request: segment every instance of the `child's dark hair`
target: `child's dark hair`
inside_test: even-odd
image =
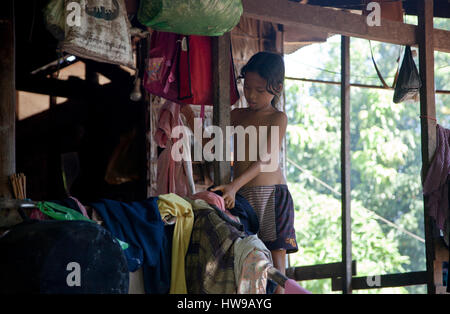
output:
[[[271,103],[274,108],[279,100],[284,83],[285,69],[283,58],[279,55],[274,53],[268,52],[259,52],[252,56],[246,65],[241,69],[240,78],[244,78],[247,72],[254,72],[256,73],[267,81],[267,91],[275,96]]]

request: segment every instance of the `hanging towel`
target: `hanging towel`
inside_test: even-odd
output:
[[[170,194],[159,195],[157,203],[161,217],[168,215],[176,216],[176,222],[173,235],[172,244],[172,260],[170,294],[187,294],[185,271],[185,260],[190,240],[194,220],[194,216],[191,204],[179,196],[173,193],[168,193]]]
[[[436,223],[439,229],[443,230],[445,221],[449,214],[448,185],[447,179],[450,172],[450,130],[446,129],[439,125],[436,125],[436,137],[437,145],[435,155],[426,175],[423,187],[423,193],[425,197],[425,201],[429,210],[428,214],[436,220]]]
[[[267,268],[273,265],[271,253],[257,235],[251,235],[244,238],[239,238],[235,240],[234,247],[234,253],[235,257],[234,262],[235,279],[237,284],[237,292],[246,294],[257,293],[266,293],[267,273]],[[250,255],[253,251],[259,251],[256,253]]]
[[[192,171],[186,171],[185,167],[192,167],[191,162],[176,161],[173,159],[172,152],[172,147],[178,139],[171,137],[172,131],[176,126],[183,126],[180,114],[180,105],[167,100],[161,108],[159,115],[158,128],[155,134],[155,138],[156,142],[159,147],[165,148],[158,157],[157,168],[158,166],[157,181],[157,195],[164,194],[175,193],[181,196],[187,196],[193,194],[189,187],[193,185],[188,183],[190,180],[187,176],[188,173],[192,173]],[[182,147],[187,149],[187,153],[190,157],[190,145]],[[187,132],[183,132],[183,137],[188,136]]]

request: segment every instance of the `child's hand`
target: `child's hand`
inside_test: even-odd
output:
[[[225,185],[220,185],[211,189],[211,191],[222,191],[223,195],[222,196],[224,200],[225,206],[227,209],[231,209],[235,207],[235,197],[236,191],[232,184],[227,184]]]

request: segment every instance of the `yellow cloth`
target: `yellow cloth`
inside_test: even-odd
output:
[[[191,204],[176,194],[173,193],[158,195],[157,205],[162,218],[169,214],[176,217],[176,221],[173,235],[172,246],[171,284],[169,294],[187,294],[185,271],[185,258],[188,248],[192,231],[194,219],[194,216]]]

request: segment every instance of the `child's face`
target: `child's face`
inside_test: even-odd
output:
[[[263,78],[256,72],[246,72],[244,80],[244,95],[250,108],[253,109],[259,109],[263,108],[268,105],[271,106],[271,102],[274,96],[274,95],[267,91],[267,81]]]

